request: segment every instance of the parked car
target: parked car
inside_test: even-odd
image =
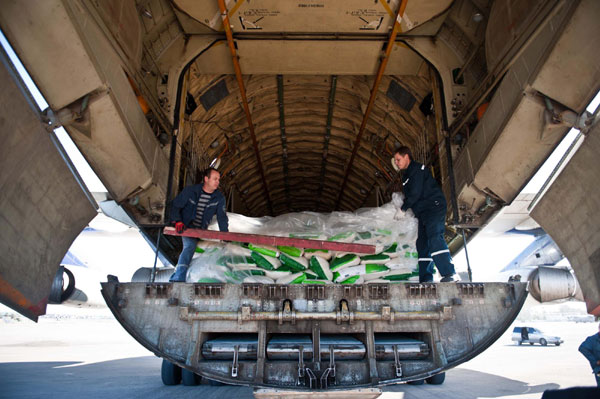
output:
[[[538,329],[531,327],[514,327],[512,335],[512,340],[516,342],[519,346],[523,343],[528,343],[531,345],[538,343],[543,346],[545,346],[549,344],[553,344],[557,346],[564,342],[560,337],[547,335]]]

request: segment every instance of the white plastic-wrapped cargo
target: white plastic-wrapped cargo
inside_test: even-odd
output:
[[[418,222],[411,212],[401,214],[397,212],[402,203],[400,194],[393,195],[393,201],[377,208],[364,208],[354,212],[335,212],[328,214],[309,212],[291,213],[273,217],[252,218],[232,213],[228,214],[230,222],[230,231],[275,236],[292,237],[374,245],[377,254],[368,255],[286,246],[274,247],[200,240],[185,281],[199,283],[232,283],[255,282],[291,284],[323,284],[327,283],[356,284],[374,280],[392,282],[414,281],[417,271],[417,252],[415,246]],[[215,222],[208,229],[217,230]]]

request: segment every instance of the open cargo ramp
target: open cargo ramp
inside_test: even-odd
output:
[[[102,292],[109,307],[117,319],[134,338],[158,356],[209,379],[257,388],[302,389],[341,389],[366,388],[427,378],[470,359],[489,347],[506,329],[517,316],[527,296],[526,283],[426,283],[343,285],[294,285],[163,283],[122,283],[110,281],[102,284]]]

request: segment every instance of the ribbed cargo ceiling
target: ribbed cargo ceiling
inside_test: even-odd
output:
[[[333,1],[325,0],[263,1],[240,1],[225,3],[245,86],[257,144],[255,150],[227,42],[222,35],[206,46],[186,70],[187,114],[178,140],[182,149],[177,180],[180,187],[200,180],[199,172],[218,157],[222,180],[221,187],[235,203],[233,210],[253,216],[274,215],[296,211],[332,212],[374,205],[392,191],[397,175],[390,162],[394,148],[401,144],[411,146],[420,160],[425,160],[437,144],[434,118],[427,119],[419,107],[432,90],[431,78],[436,75],[423,57],[400,41],[394,43],[366,126],[356,145],[376,76],[400,6],[400,0],[366,3],[361,0]],[[183,31],[192,39],[223,32],[222,15],[217,1],[173,0],[171,4]],[[437,34],[452,0],[407,1],[398,31],[430,36]],[[147,42],[147,47],[162,48],[170,36],[153,32],[171,20],[164,14],[151,31],[156,40]],[[165,9],[156,7],[152,1],[138,4],[159,16]]]
[[[274,214],[305,210],[318,211],[349,210],[363,206],[367,197],[373,193],[375,187],[386,188],[395,177],[390,161],[392,150],[400,143],[419,149],[426,148],[424,133],[426,120],[418,105],[431,90],[427,76],[384,76],[371,115],[349,174],[345,191],[336,207],[345,172],[369,98],[374,76],[268,75],[245,75],[244,80],[270,199]],[[207,165],[219,156],[223,187],[237,191],[250,214],[259,215],[270,214],[244,112],[242,107],[239,89],[234,76],[200,75],[196,66],[191,65],[189,92],[198,106],[189,116],[189,131],[185,134],[189,143],[194,142],[192,158],[199,165]],[[433,144],[435,138],[431,137],[428,143]]]

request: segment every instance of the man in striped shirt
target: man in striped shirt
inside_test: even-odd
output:
[[[204,183],[186,187],[173,201],[171,212],[171,219],[175,225],[177,232],[182,233],[187,227],[203,229],[206,229],[216,214],[220,231],[228,232],[228,219],[226,211],[226,204],[224,196],[218,189],[220,181],[220,174],[215,168],[208,168],[204,173]],[[179,282],[184,282],[186,277],[188,268],[195,251],[198,242],[197,238],[182,236],[183,248],[179,258],[175,273],[171,276],[170,281]]]
[[[419,282],[433,282],[433,262],[442,276],[441,282],[452,282],[458,280],[449,250],[444,238],[445,223],[447,208],[446,200],[439,186],[429,171],[424,165],[412,160],[411,150],[404,145],[396,150],[394,157],[394,162],[402,172],[403,190],[405,197],[401,210],[405,212],[410,208],[418,219],[418,236],[416,244],[419,257]]]

